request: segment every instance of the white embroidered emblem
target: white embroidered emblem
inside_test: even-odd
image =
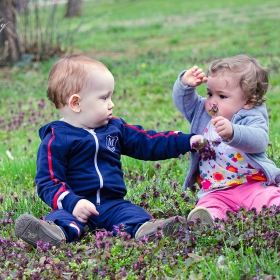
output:
[[[118,137],[116,136],[112,136],[108,135],[106,138],[106,144],[107,148],[113,152],[115,151],[117,140],[118,142]]]

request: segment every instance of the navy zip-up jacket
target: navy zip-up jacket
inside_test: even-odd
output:
[[[39,148],[37,158],[37,170],[36,177],[37,191],[40,198],[54,210],[59,209],[64,209],[71,213],[79,200],[85,198],[98,206],[106,200],[122,199],[126,194],[127,190],[123,178],[123,172],[121,168],[121,154],[126,155],[137,159],[146,160],[161,160],[178,157],[180,155],[190,151],[190,139],[193,134],[185,134],[180,132],[168,131],[166,132],[146,131],[140,126],[127,124],[124,120],[117,118],[112,118],[107,125],[99,128],[88,130],[81,128],[75,127],[63,121],[54,121],[40,128],[39,134],[42,141]]]

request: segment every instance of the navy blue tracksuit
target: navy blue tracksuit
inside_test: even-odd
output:
[[[54,121],[42,127],[39,132],[42,141],[38,151],[36,180],[38,196],[53,209],[44,219],[53,221],[63,229],[68,242],[76,241],[82,234],[86,225],[92,230],[104,228],[109,231],[114,231],[114,225],[124,224],[126,230],[133,237],[140,226],[152,218],[145,210],[124,199],[127,191],[123,178],[123,172],[121,168],[121,155],[125,155],[142,160],[162,160],[177,157],[190,151],[190,137],[193,135],[170,131],[165,132],[145,131],[141,126],[128,124],[120,118],[112,118],[107,125],[96,129],[87,130],[75,127],[63,121]],[[92,215],[86,224],[79,221],[71,214],[76,204],[81,199],[87,199],[95,205],[99,215]]]

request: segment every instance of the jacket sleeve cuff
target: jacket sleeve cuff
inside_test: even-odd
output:
[[[187,152],[193,151],[192,150],[190,144],[190,140],[193,135],[196,135],[193,133],[189,134],[185,134],[181,132],[180,132],[178,137],[177,140],[177,148],[179,152],[179,153],[184,154]]]
[[[83,199],[85,197],[78,196],[73,193],[70,193],[66,195],[62,201],[62,205],[63,209],[67,211],[72,214],[74,208],[79,200]]]

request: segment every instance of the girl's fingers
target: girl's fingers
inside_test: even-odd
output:
[[[192,72],[196,72],[198,68],[199,67],[195,65],[195,66],[192,67]]]

